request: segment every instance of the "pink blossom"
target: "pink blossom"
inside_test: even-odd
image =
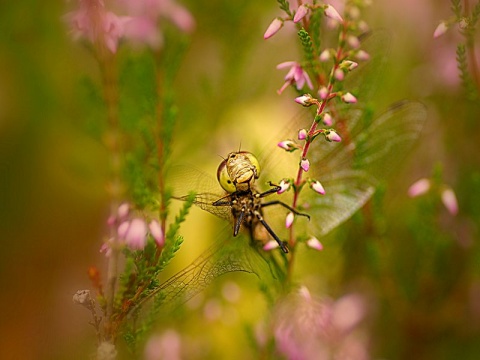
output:
[[[279,245],[276,240],[270,240],[263,246],[263,250],[265,251],[269,251],[274,249],[280,246]]]
[[[145,247],[147,238],[146,239],[147,231],[147,227],[144,220],[139,218],[134,218],[130,223],[130,224],[124,238],[125,240],[125,244],[129,247],[134,250],[141,250]]]
[[[311,89],[313,89],[313,86],[307,72],[303,70],[303,69],[299,63],[292,61],[288,61],[277,65],[277,69],[291,68],[285,77],[285,82],[283,86],[277,92],[280,94],[285,90],[288,85],[296,84],[296,89],[300,90],[304,87],[305,83]]]
[[[349,71],[350,71],[358,67],[358,64],[359,63],[348,60],[344,60],[340,65],[340,67],[348,70]]]
[[[410,186],[408,190],[408,195],[411,197],[416,197],[420,195],[425,194],[430,188],[431,187],[431,183],[429,179],[423,178],[417,181]]]
[[[322,121],[325,125],[330,126],[332,125],[333,120],[330,114],[331,113],[324,113],[322,119]]]
[[[305,158],[301,160],[300,165],[302,169],[306,172],[309,170],[310,166],[309,160]]]
[[[127,17],[120,17],[111,12],[106,11],[103,1],[99,0],[79,0],[79,5],[78,9],[65,15],[65,19],[70,27],[72,36],[76,40],[82,38],[86,39],[93,44],[99,44],[106,47],[111,53],[116,53],[119,39],[123,36],[125,23],[130,19]]]
[[[327,97],[329,93],[328,89],[324,86],[320,88],[319,93],[319,97],[323,100],[325,100]]]
[[[356,52],[355,56],[358,60],[362,61],[366,61],[370,59],[370,56],[366,51],[362,50],[358,50],[360,51]]]
[[[305,140],[307,138],[308,134],[307,130],[305,129],[300,129],[298,133],[298,139],[301,140]]]
[[[344,101],[346,103],[355,103],[357,102],[357,98],[353,95],[350,93],[348,92],[341,96],[342,101]]]
[[[433,37],[435,39],[439,37],[445,33],[448,29],[448,28],[447,24],[443,21],[437,26],[434,32]]]
[[[326,16],[334,20],[341,22],[343,22],[343,19],[334,7],[330,5],[327,5],[325,8],[324,12]]]
[[[265,40],[271,37],[277,33],[283,26],[284,22],[283,20],[279,18],[275,18],[271,23],[267,29],[264,34],[264,38]]]
[[[289,212],[286,217],[285,224],[285,226],[286,228],[290,228],[293,223],[294,219],[294,214],[293,212]]]
[[[358,38],[359,37],[353,36],[349,36],[347,39],[347,43],[349,44],[351,48],[356,49],[360,46],[360,42]]]
[[[280,190],[277,191],[277,194],[281,194],[288,190],[290,187],[290,181],[284,179],[280,182],[279,187],[280,185]]]
[[[306,107],[310,106],[314,104],[313,99],[310,94],[305,94],[296,98],[295,97],[295,102],[301,105]]]
[[[299,6],[295,14],[293,21],[295,23],[297,23],[301,20],[308,14],[309,8],[304,4],[303,4]]]
[[[150,233],[159,247],[163,247],[165,243],[165,237],[161,227],[159,223],[156,219],[154,219],[149,223],[149,227]]]
[[[159,29],[154,19],[148,17],[140,16],[132,17],[129,22],[125,23],[125,38],[129,40],[135,44],[144,44],[155,50],[160,49],[163,45],[163,35]]]
[[[326,131],[325,130],[324,134],[327,141],[332,142],[341,142],[341,137],[337,134],[335,130],[331,129]]]
[[[326,193],[324,188],[322,184],[318,181],[314,181],[310,183],[310,187],[316,192],[319,194],[324,195]]]
[[[319,251],[323,250],[323,246],[319,240],[315,237],[312,237],[306,241],[307,246],[309,246],[309,247]]]
[[[168,360],[177,360],[182,358],[182,338],[176,331],[172,330],[167,330],[161,334],[153,335],[147,342],[145,346],[144,355],[144,360],[161,360],[159,359]],[[184,347],[187,344],[183,344]]]
[[[331,57],[331,50],[329,49],[324,49],[319,56],[319,60],[322,62],[327,62]]]
[[[454,192],[451,188],[447,187],[441,193],[441,199],[443,203],[446,208],[450,213],[450,214],[455,216],[458,212],[458,204],[456,196]]]
[[[293,151],[297,149],[298,147],[296,143],[290,140],[285,140],[278,143],[277,146],[287,151]]]
[[[338,68],[336,70],[335,68],[334,74],[334,78],[339,81],[342,81],[344,79],[344,75],[345,75],[342,69]]]

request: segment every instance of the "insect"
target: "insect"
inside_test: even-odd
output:
[[[252,240],[268,241],[262,230],[266,230],[276,241],[284,253],[288,253],[288,249],[284,242],[280,239],[264,218],[262,209],[274,205],[280,205],[298,215],[310,218],[308,214],[301,213],[279,200],[264,202],[264,198],[279,191],[282,187],[269,182],[271,188],[263,192],[257,192],[255,185],[255,181],[259,178],[260,172],[260,166],[258,160],[252,153],[246,151],[230,152],[227,156],[220,164],[217,171],[217,179],[222,188],[228,193],[212,202],[212,193],[201,194],[201,193],[196,196],[194,203],[200,207],[232,222],[233,224],[233,236],[237,236],[243,224],[248,230]]]

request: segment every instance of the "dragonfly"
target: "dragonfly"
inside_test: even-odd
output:
[[[243,223],[252,238],[259,237],[260,230],[264,230],[276,240],[284,254],[289,250],[263,216],[263,208],[279,205],[290,211],[294,210],[299,215],[312,218],[307,225],[308,232],[318,237],[323,237],[347,220],[369,200],[378,186],[396,169],[420,135],[426,118],[426,109],[423,104],[413,101],[402,101],[391,106],[376,118],[360,107],[338,108],[336,127],[344,140],[339,143],[316,141],[309,154],[310,168],[308,175],[320,181],[327,192],[324,196],[316,195],[304,189],[300,194],[299,203],[308,214],[296,211],[280,200],[265,201],[265,198],[271,197],[280,189],[272,181],[267,182],[270,188],[262,192],[256,189],[260,171],[259,162],[252,153],[239,151],[230,153],[222,162],[217,171],[218,184],[209,176],[189,169],[184,176],[177,176],[178,179],[187,179],[184,185],[197,192],[194,203],[202,209],[230,222],[234,229],[233,234],[221,239],[197,258],[194,262],[152,291],[147,298],[154,297],[163,304],[180,304],[195,296],[221,275],[237,271],[259,274],[273,270],[262,251],[246,243],[245,237],[236,238]],[[371,60],[371,65],[360,71],[369,79],[377,77],[383,56]],[[345,80],[345,85],[351,88],[357,85],[372,97],[375,87],[365,81],[355,80],[349,83]],[[297,130],[309,123],[304,117],[301,125],[294,124]],[[272,174],[268,170],[263,172],[268,177]],[[277,157],[278,153],[265,158]],[[181,200],[185,198],[181,195],[176,197]],[[283,151],[275,147],[274,151]]]

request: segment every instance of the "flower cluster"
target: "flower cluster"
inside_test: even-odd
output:
[[[181,31],[191,32],[195,26],[194,19],[186,9],[171,0],[117,0],[115,6],[126,15],[119,15],[107,9],[103,0],[78,0],[78,8],[64,16],[74,39],[84,39],[99,47],[105,47],[112,53],[116,53],[120,39],[124,39],[134,44],[144,44],[157,51],[163,44],[163,36],[159,26],[162,19],[167,19],[177,26]]]
[[[440,195],[440,198],[443,204],[449,213],[454,216],[457,215],[459,209],[457,199],[455,193],[451,187],[447,185],[443,184],[436,187],[434,186],[434,182],[430,179],[425,178],[421,178],[415,182],[409,187],[408,192],[409,197],[417,197],[427,193],[434,187],[437,189]]]
[[[110,239],[102,245],[101,252],[105,252],[106,256],[110,255],[112,246],[115,244],[115,237],[118,245],[124,245],[133,250],[143,250],[146,246],[149,234],[153,238],[158,248],[162,248],[165,242],[165,238],[158,220],[152,219],[148,224],[144,218],[137,216],[131,216],[130,211],[130,205],[127,203],[122,203],[118,208],[115,214],[112,214],[107,221],[107,225],[113,230],[114,238]]]

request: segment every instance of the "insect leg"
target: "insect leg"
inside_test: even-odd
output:
[[[239,215],[235,220],[234,230],[234,234],[232,235],[237,236],[239,232],[239,231],[245,215],[245,208],[242,208],[242,209]]]
[[[278,185],[274,184],[271,182],[269,182],[269,185],[273,187],[272,188],[262,193],[256,195],[259,197],[264,197],[277,192],[282,188]]]
[[[288,205],[283,202],[278,200],[268,202],[260,204],[262,208],[267,206],[276,205],[280,205],[284,207],[292,212],[297,215],[304,216],[308,218],[310,221],[310,217],[308,214],[300,212]]]
[[[283,242],[274,232],[271,228],[265,221],[262,216],[258,211],[254,211],[254,213],[257,218],[260,222],[274,239],[275,239],[284,253],[288,253],[289,252],[287,247]]]

